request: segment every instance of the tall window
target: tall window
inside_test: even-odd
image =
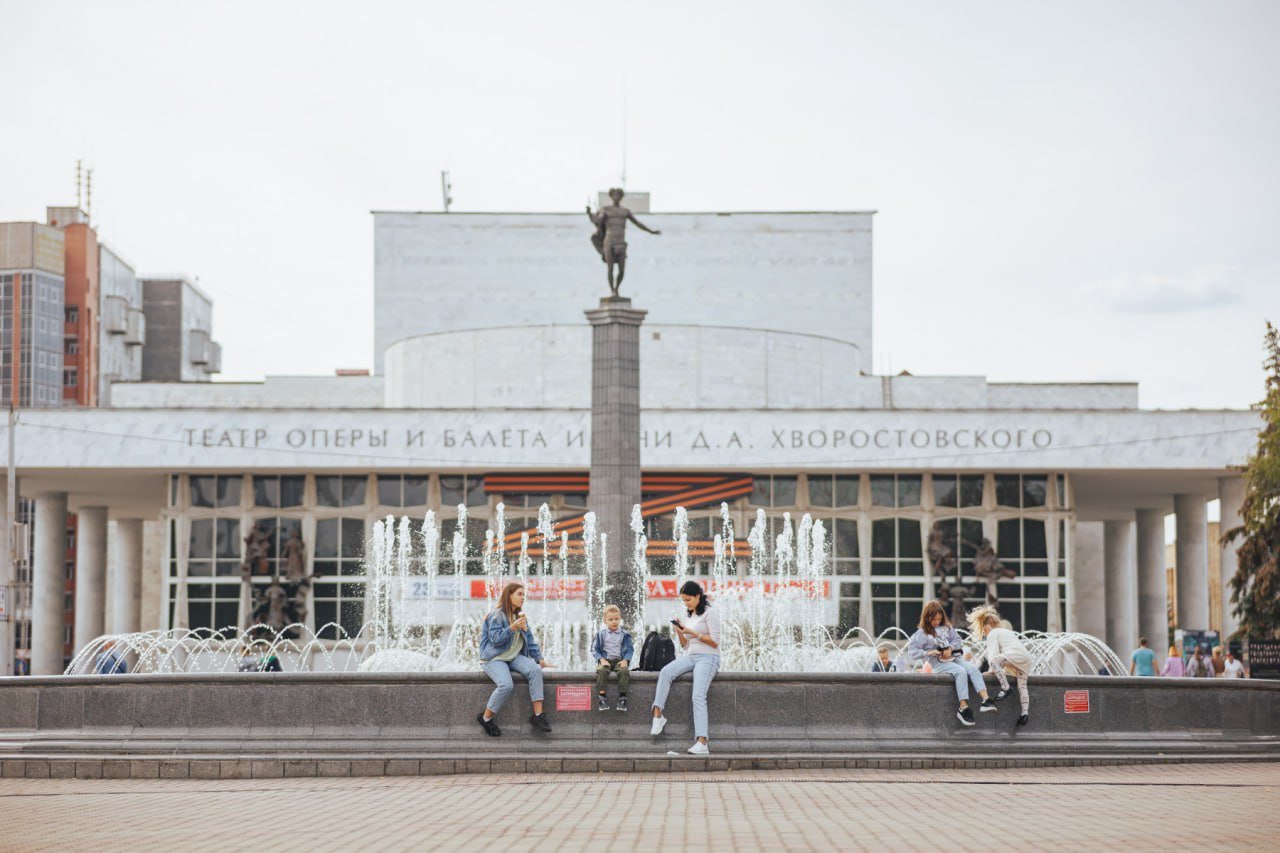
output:
[[[999,521],[996,547],[1001,562],[1017,571],[1017,577],[1000,580],[997,589],[1001,615],[1012,623],[1016,630],[1047,630],[1049,590],[1046,536],[1046,522],[1040,519],[1019,518]]]
[[[239,475],[198,476],[192,475],[188,477],[190,503],[192,507],[209,507],[213,508],[236,507],[240,504],[243,477]]]
[[[838,612],[837,635],[842,636],[860,624],[860,581],[841,581],[838,585]]]
[[[922,551],[920,520],[910,518],[885,518],[872,521],[872,605],[874,630],[878,633],[896,625],[909,633],[918,621],[924,594],[924,563]]]
[[[817,475],[811,474],[807,476],[809,505],[813,510],[832,507],[856,507],[859,502],[859,475]]]
[[[484,488],[483,477],[471,476],[440,476],[441,507],[454,507],[460,504],[464,504],[469,507],[480,507],[487,506],[488,500]],[[540,500],[534,506],[540,505],[544,500]]]
[[[235,582],[191,583],[187,585],[188,626],[192,629],[207,629],[211,631],[237,628],[240,587],[239,580]]]
[[[872,505],[878,507],[912,507],[921,505],[922,476],[918,475],[871,475],[870,481]]]
[[[315,479],[317,496],[317,505],[323,507],[351,507],[364,505],[367,482],[367,476],[331,476],[317,475]]]
[[[330,518],[316,520],[316,531],[314,572],[317,577],[314,586],[314,623],[319,637],[336,640],[342,634],[328,623],[337,623],[351,638],[356,635],[364,621],[364,602],[366,583],[362,559],[364,536],[364,520],[360,518]]]
[[[935,505],[940,508],[965,508],[982,506],[985,476],[981,474],[974,475],[932,474],[932,480]]]
[[[1048,475],[1016,475],[996,474],[995,479],[996,502],[1001,507],[1024,508],[1046,507],[1048,491]]]
[[[240,562],[240,526],[238,518],[205,518],[191,520],[188,550],[188,564],[187,573],[189,577],[234,577],[238,579]]]
[[[428,475],[395,474],[393,475],[378,475],[377,482],[378,504],[385,507],[407,507],[426,506],[428,499]]]
[[[303,503],[304,495],[305,475],[280,476],[253,476],[254,505],[258,507],[285,508],[300,507]]]
[[[761,507],[791,507],[796,505],[797,480],[796,476],[774,476],[772,477],[758,477],[753,480],[753,489],[748,501],[749,505]]]

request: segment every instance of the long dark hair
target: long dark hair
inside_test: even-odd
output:
[[[497,609],[503,613],[507,618],[509,622],[515,621],[515,615],[512,603],[511,598],[515,591],[524,588],[524,585],[518,582],[510,582],[505,585],[500,595]]]
[[[706,594],[702,587],[696,581],[688,580],[681,587],[679,591],[680,595],[698,596],[698,602],[691,614],[702,615],[710,603]]]
[[[941,603],[936,600],[931,600],[924,605],[921,616],[919,627],[931,636],[935,636],[935,629],[932,623],[934,616],[941,614],[943,618],[940,627],[951,627],[951,624]]]

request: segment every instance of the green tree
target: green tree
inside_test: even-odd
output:
[[[1266,395],[1263,401],[1254,407],[1262,413],[1263,423],[1256,450],[1242,469],[1245,482],[1245,496],[1241,510],[1242,524],[1225,532],[1222,537],[1223,544],[1243,540],[1237,549],[1238,567],[1230,581],[1232,602],[1240,625],[1236,635],[1260,639],[1280,639],[1280,333],[1267,321],[1265,340]]]

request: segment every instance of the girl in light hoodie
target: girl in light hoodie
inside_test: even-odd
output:
[[[1029,720],[1029,695],[1027,683],[1031,668],[1031,657],[1024,644],[1012,630],[1004,626],[998,612],[993,606],[985,605],[970,611],[967,617],[972,637],[980,641],[986,639],[986,659],[990,669],[995,675],[1001,688],[994,698],[999,702],[1011,694],[1007,674],[1015,676],[1021,707],[1021,714],[1017,721],[1017,726],[1026,726]]]

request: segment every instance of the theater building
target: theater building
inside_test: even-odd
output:
[[[1248,456],[1261,420],[1251,411],[1141,410],[1134,383],[997,383],[980,376],[881,376],[872,374],[872,212],[652,213],[642,196],[632,208],[660,237],[633,231],[623,293],[647,313],[640,330],[643,506],[652,572],[672,572],[672,512],[678,504],[690,510],[694,557],[703,573],[727,503],[742,556],[746,532],[761,507],[777,530],[784,513],[822,518],[831,536],[826,622],[839,629],[911,626],[934,589],[926,558],[931,530],[942,529],[957,545],[961,574],[972,580],[974,546],[986,537],[1014,574],[1000,584],[1001,611],[1018,629],[1088,631],[1126,653],[1141,633],[1162,639],[1167,628],[1164,516],[1175,513],[1178,626],[1232,630],[1228,604],[1211,613],[1210,583],[1221,585],[1234,568],[1234,552],[1222,548],[1220,577],[1210,578],[1206,502],[1220,498],[1224,526],[1233,523],[1243,486],[1232,467]],[[112,382],[109,408],[23,412],[16,438],[20,490],[47,514],[83,509],[78,548],[99,548],[107,571],[101,594],[76,597],[103,611],[105,631],[243,626],[266,575],[241,576],[246,537],[256,524],[267,535],[271,569],[281,568],[289,535],[298,530],[313,583],[305,617],[314,629],[333,621],[353,631],[365,620],[364,543],[380,517],[437,513],[447,542],[464,506],[470,573],[479,574],[484,535],[503,503],[511,558],[545,501],[557,519],[573,521],[589,507],[591,329],[582,314],[607,292],[603,266],[590,244],[591,227],[582,214],[375,212],[375,368],[368,376],[272,377],[261,383]],[[33,571],[62,573],[64,541],[38,532]],[[40,625],[51,605],[36,592],[33,671],[60,671],[61,655],[40,657]]]

